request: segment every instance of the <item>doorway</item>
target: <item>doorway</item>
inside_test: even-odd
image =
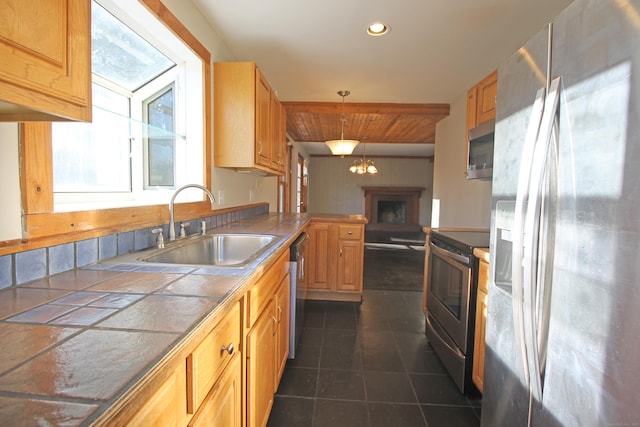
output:
[[[307,213],[308,188],[308,163],[306,159],[299,154],[298,153],[297,172],[297,187],[296,210],[297,213]]]

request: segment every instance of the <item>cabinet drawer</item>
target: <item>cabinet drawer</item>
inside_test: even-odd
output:
[[[339,239],[347,239],[360,240],[362,236],[362,232],[363,226],[361,225],[339,225]]]
[[[193,414],[198,408],[224,368],[236,351],[240,351],[241,324],[240,304],[238,301],[190,355],[187,359],[187,412]],[[233,345],[231,353],[226,349]]]
[[[276,292],[276,287],[284,276],[288,274],[289,270],[289,252],[285,252],[276,262],[257,282],[247,293],[247,323],[246,327],[251,327],[258,318],[266,305]]]

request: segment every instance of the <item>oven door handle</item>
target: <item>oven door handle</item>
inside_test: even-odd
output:
[[[449,258],[466,265],[467,267],[470,263],[470,258],[465,256],[454,253],[441,248],[430,241],[429,243],[431,251],[443,257]]]
[[[446,346],[449,350],[460,358],[465,358],[465,356],[450,338],[439,333],[433,325],[428,315],[426,318],[426,325],[436,337],[438,337],[442,345]]]

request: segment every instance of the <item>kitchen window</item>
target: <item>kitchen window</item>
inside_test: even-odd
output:
[[[122,0],[93,0],[92,5],[92,75],[93,123],[52,123],[52,132],[54,211],[68,211],[165,203],[175,189],[187,183],[204,183],[203,113],[203,73],[202,60],[139,3]]]

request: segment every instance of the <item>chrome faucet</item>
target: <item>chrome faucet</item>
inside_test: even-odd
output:
[[[207,194],[210,199],[211,203],[211,208],[213,211],[214,207],[215,199],[212,193],[205,187],[201,185],[197,184],[186,184],[175,191],[170,201],[169,206],[170,221],[169,226],[169,241],[172,241],[176,239],[175,225],[174,220],[174,204],[176,196],[183,190],[187,188],[199,188]]]

